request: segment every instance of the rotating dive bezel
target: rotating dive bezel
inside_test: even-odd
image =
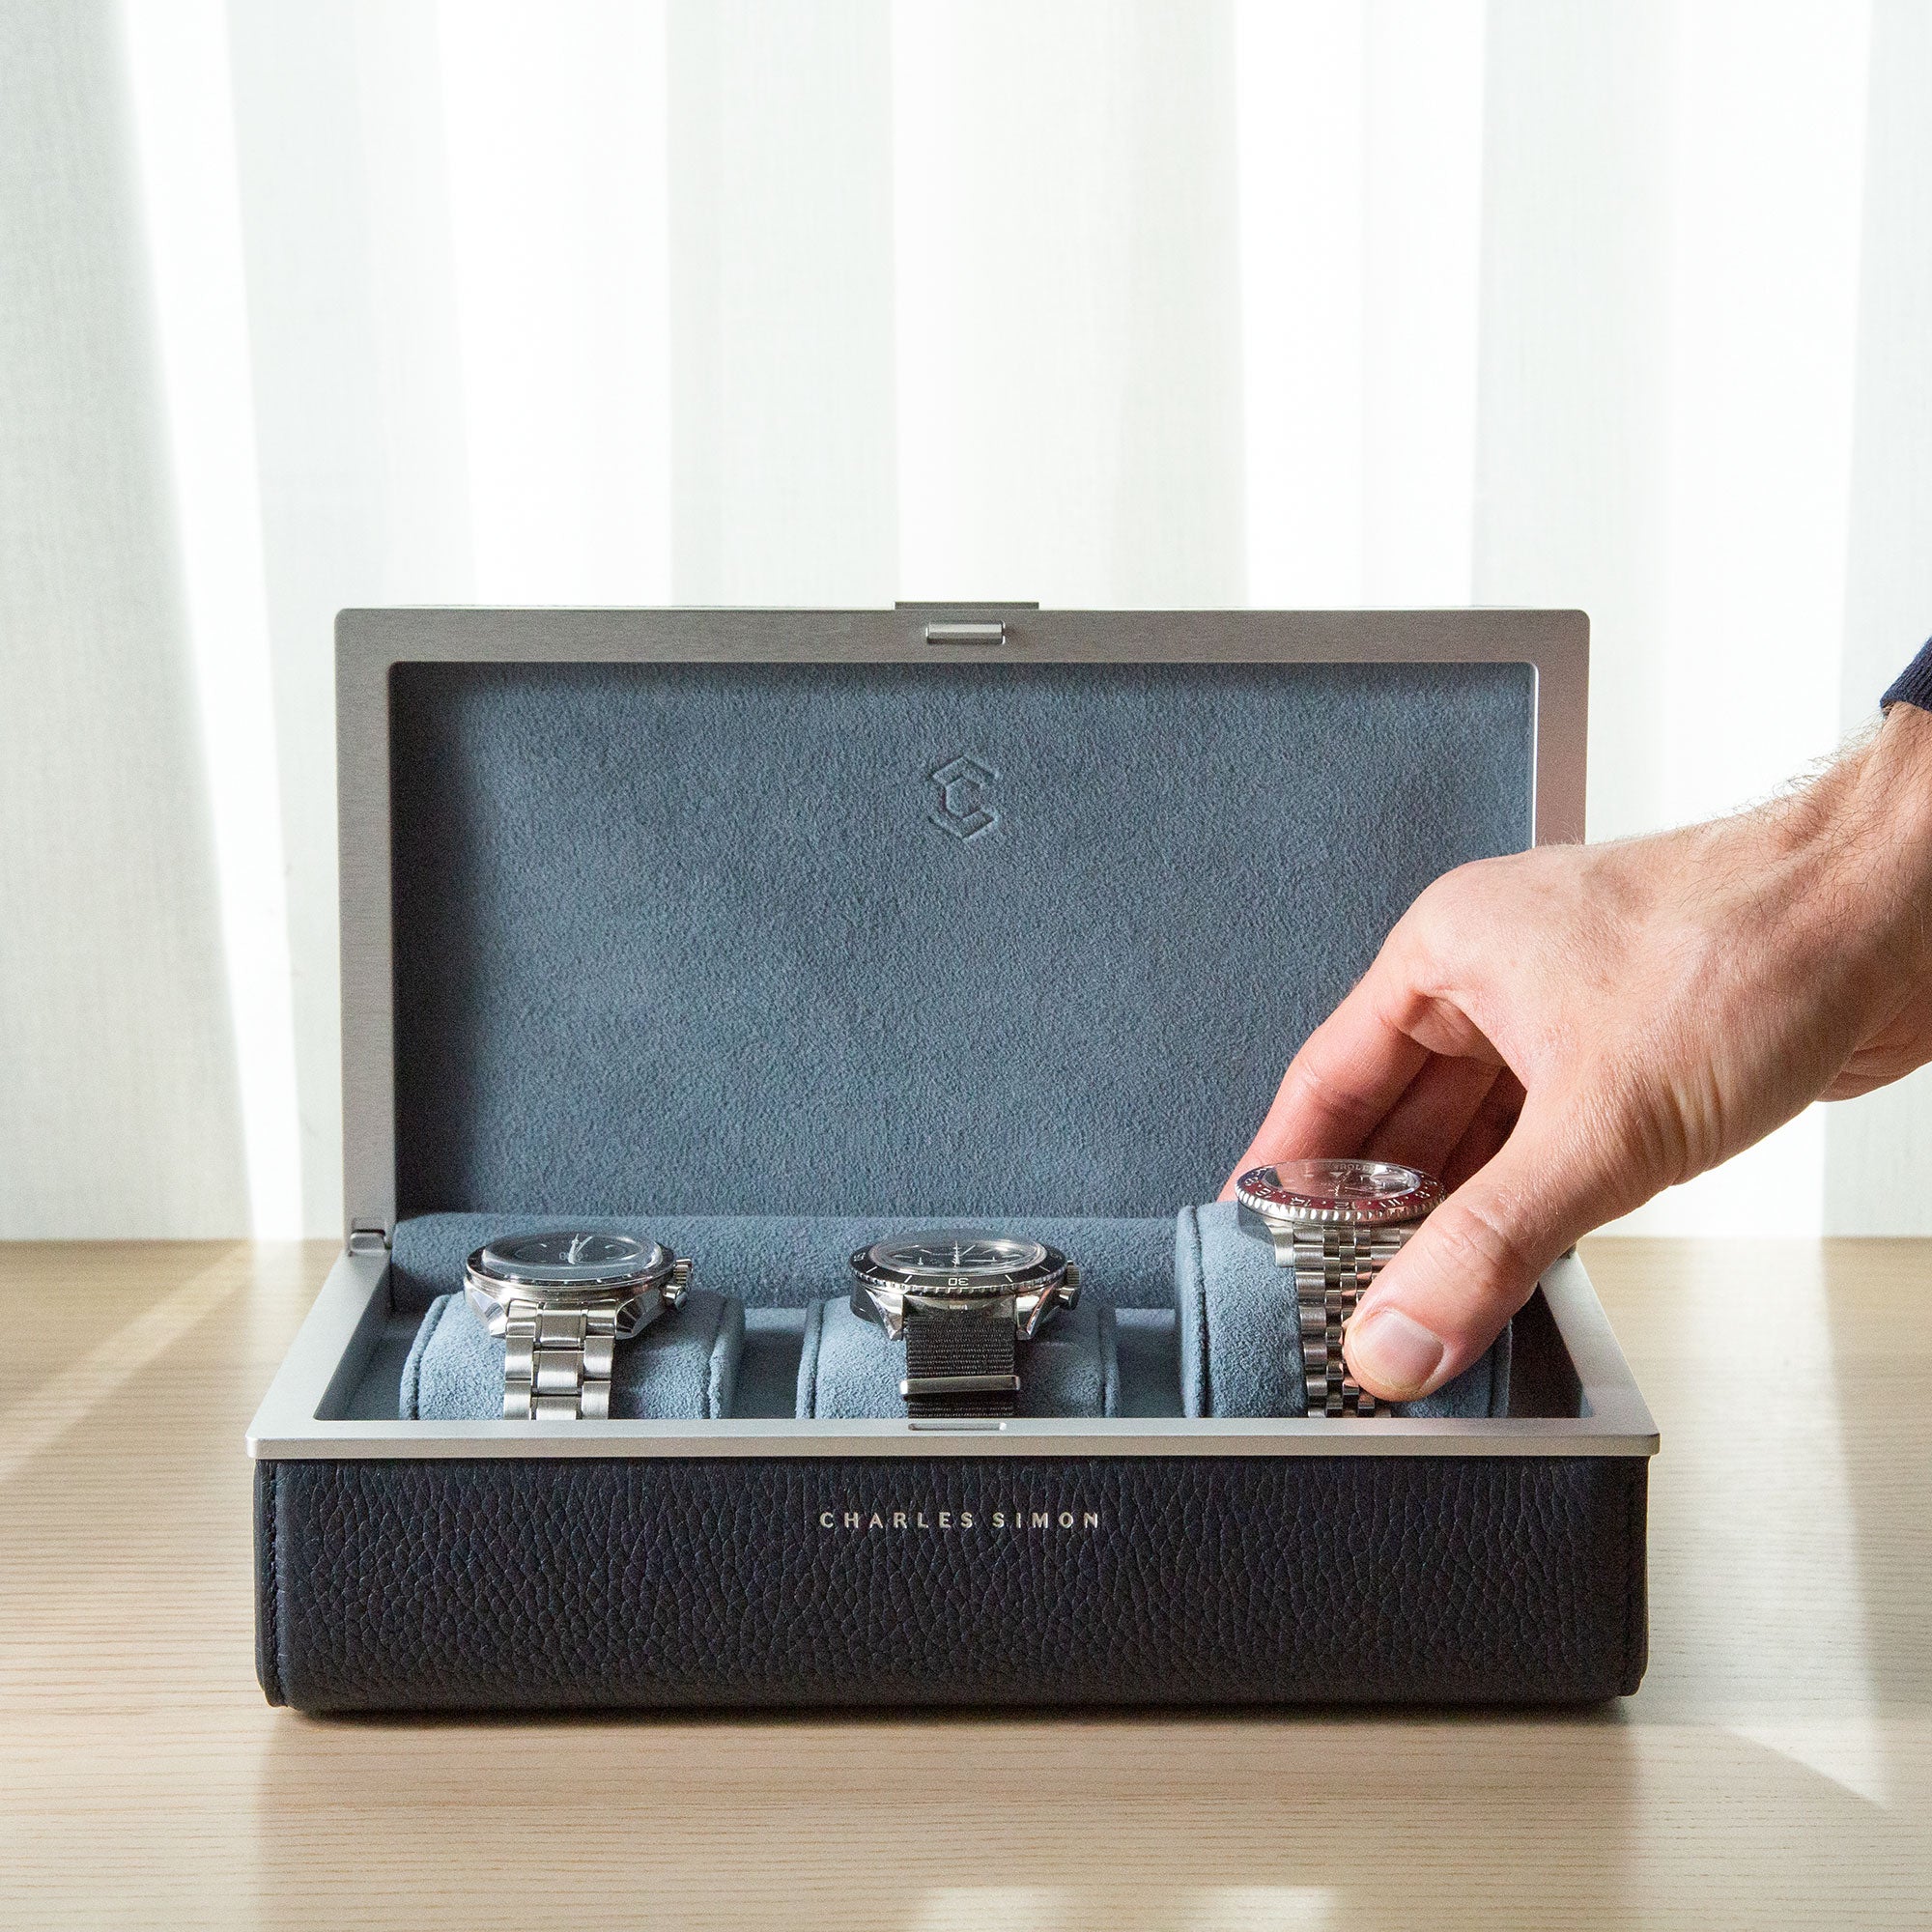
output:
[[[1030,1339],[1044,1320],[1058,1309],[1075,1306],[1079,1292],[1079,1271],[1062,1251],[1035,1238],[974,1229],[937,1229],[884,1236],[860,1248],[850,1257],[854,1312],[881,1323],[892,1338],[902,1333],[907,1309],[924,1309],[933,1313],[1008,1312],[1021,1339]]]
[[[1375,1227],[1414,1222],[1424,1217],[1444,1198],[1442,1184],[1425,1172],[1403,1163],[1353,1157],[1329,1157],[1261,1165],[1240,1175],[1236,1183],[1237,1207],[1267,1221],[1303,1226]]]

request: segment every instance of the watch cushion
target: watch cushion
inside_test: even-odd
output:
[[[1282,1417],[1306,1415],[1306,1393],[1300,1359],[1297,1307],[1291,1275],[1276,1264],[1269,1244],[1241,1229],[1233,1202],[1182,1208],[1177,1222],[1175,1265],[1182,1413],[1189,1418]],[[1428,1397],[1397,1406],[1396,1413],[1408,1417],[1483,1418],[1508,1414],[1512,1331],[1507,1326],[1485,1356]]]
[[[904,1418],[906,1410],[899,1385],[907,1370],[905,1342],[889,1339],[880,1324],[854,1311],[848,1296],[816,1301],[808,1312],[798,1377],[796,1416],[800,1419]],[[1114,1309],[1083,1292],[1080,1302],[1050,1317],[1031,1342],[1020,1344],[1017,1364],[1021,1381],[1016,1413],[1028,1417],[1112,1417],[1120,1412],[1120,1372]]]
[[[610,1398],[611,1418],[660,1420],[720,1419],[729,1415],[746,1329],[742,1303],[717,1293],[692,1288],[679,1308],[666,1310],[634,1339],[617,1344]],[[399,1413],[403,1420],[497,1420],[502,1416],[505,1346],[502,1339],[491,1336],[460,1292],[433,1299],[405,1362]]]
[[[850,1256],[861,1247],[893,1234],[947,1224],[930,1216],[760,1216],[756,1215],[557,1216],[444,1212],[407,1217],[393,1231],[390,1293],[398,1312],[415,1313],[461,1284],[469,1255],[496,1237],[570,1229],[621,1234],[658,1240],[693,1262],[694,1283],[733,1296],[751,1308],[801,1307],[817,1299],[850,1294]],[[1174,1230],[1172,1217],[1121,1220],[1046,1215],[1017,1219],[983,1218],[953,1223],[1024,1234],[1060,1249],[1080,1264],[1086,1290],[1118,1307],[1172,1309],[1174,1293]]]

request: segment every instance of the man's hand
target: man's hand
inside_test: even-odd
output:
[[[1397,924],[1369,972],[1297,1053],[1239,1170],[1263,1161],[1359,1153],[1409,1162],[1440,1176],[1451,1192],[1366,1293],[1344,1343],[1352,1374],[1376,1395],[1402,1401],[1431,1391],[1481,1355],[1551,1261],[1587,1231],[1747,1148],[1817,1098],[1863,1094],[1932,1059],[1932,714],[1897,704],[1876,738],[1799,792],[1734,819],[1605,846],[1552,847],[1463,867],[1431,885]]]

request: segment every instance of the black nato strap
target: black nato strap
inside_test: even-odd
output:
[[[938,1312],[913,1305],[905,1312],[906,1376],[901,1387],[909,1418],[1015,1416],[1019,1377],[1016,1371],[1017,1341],[1011,1302],[1006,1300],[984,1309]]]

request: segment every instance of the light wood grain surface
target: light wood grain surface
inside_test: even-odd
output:
[[[1663,1432],[1652,1486],[1652,1666],[1637,1698],[1586,1715],[709,1719],[543,1722],[314,1720],[266,1707],[252,1676],[249,1475],[242,1430],[326,1268],[322,1246],[0,1246],[0,1922],[10,1925],[817,1925],[1056,1932],[1091,1927],[1822,1926],[1932,1924],[1932,1242],[1710,1243],[1598,1241],[1585,1256]]]

